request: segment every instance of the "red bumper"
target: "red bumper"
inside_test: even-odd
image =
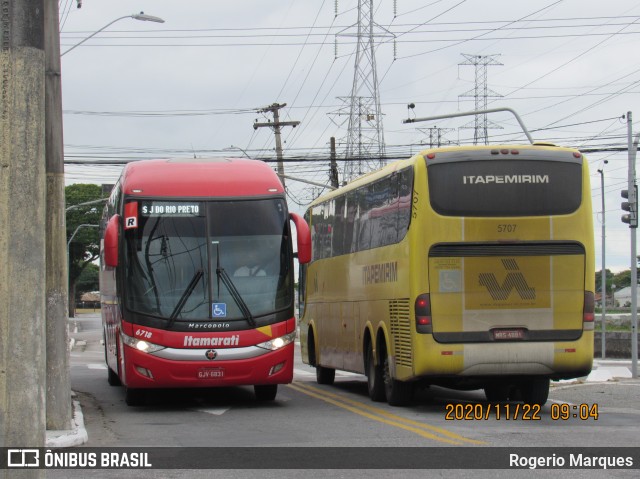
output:
[[[124,345],[126,371],[121,379],[126,386],[132,388],[203,388],[248,385],[287,384],[292,382],[293,376],[293,362],[294,344],[291,343],[276,351],[267,351],[258,357],[224,361],[208,360],[203,357],[203,361],[176,361],[157,357],[152,354],[145,353]]]

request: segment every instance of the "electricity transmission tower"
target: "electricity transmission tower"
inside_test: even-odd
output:
[[[418,130],[429,137],[428,142],[422,140],[422,144],[428,144],[430,148],[439,147],[445,145],[451,144],[452,142],[443,137],[448,132],[453,131],[453,129],[447,128],[431,127],[426,129],[422,129],[418,128]]]
[[[497,55],[490,55],[482,56],[478,55],[462,54],[466,60],[458,65],[473,65],[475,68],[475,83],[473,89],[458,96],[461,97],[473,97],[475,100],[475,110],[487,110],[487,99],[490,97],[497,98],[503,96],[488,88],[487,79],[487,66],[504,65],[496,60]],[[474,124],[474,145],[481,144],[488,144],[488,128],[503,128],[487,119],[487,114],[475,115]],[[471,126],[466,126],[462,128],[468,128]]]
[[[352,88],[350,97],[338,97],[346,104],[335,115],[348,115],[348,128],[345,140],[345,163],[343,179],[348,181],[370,170],[383,166],[385,153],[384,136],[377,77],[374,40],[381,37],[394,38],[393,34],[373,21],[374,9],[373,0],[358,0],[358,18],[357,23],[341,31],[337,36],[346,37],[355,37],[357,43]]]

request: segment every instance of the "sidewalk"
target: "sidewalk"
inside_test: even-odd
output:
[[[594,359],[592,371],[585,379],[586,382],[599,382],[623,379],[632,379],[632,360],[604,359]]]
[[[626,380],[632,382],[636,382],[640,383],[640,378],[632,379],[631,366],[631,360],[604,360],[594,359],[592,372],[586,377],[574,380],[560,381],[565,384],[584,382],[591,383]],[[55,431],[46,431],[46,447],[54,447],[58,448],[69,447],[77,447],[88,442],[88,435],[84,425],[84,420],[79,401],[73,400],[73,429],[69,430]]]

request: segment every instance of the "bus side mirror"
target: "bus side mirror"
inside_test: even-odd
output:
[[[104,261],[106,266],[113,267],[118,266],[118,247],[119,225],[120,216],[116,214],[111,217],[107,224],[104,235]]]
[[[300,264],[305,264],[310,262],[311,258],[311,233],[308,225],[304,218],[299,215],[294,213],[290,213],[290,218],[294,223],[296,227],[297,233],[298,260]]]

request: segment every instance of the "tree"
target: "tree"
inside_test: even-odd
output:
[[[93,263],[89,263],[80,275],[76,281],[76,300],[80,299],[84,293],[99,291],[99,266]]]
[[[103,203],[83,204],[106,198],[107,194],[103,194],[101,186],[93,184],[74,184],[65,187],[65,195],[67,212],[66,217],[66,227],[69,257],[69,317],[75,317],[75,309],[76,285],[83,271],[99,257],[99,224],[102,213]],[[69,209],[77,204],[76,208]]]
[[[616,284],[614,280],[614,274],[611,270],[607,269],[605,271],[605,281],[606,295],[610,295],[611,291],[612,284]],[[595,271],[595,288],[597,292],[601,292],[601,279],[602,273],[601,275],[601,270]]]
[[[615,284],[616,290],[619,290],[623,288],[627,287],[631,285],[631,270],[624,270],[618,273],[613,276],[612,283]]]

